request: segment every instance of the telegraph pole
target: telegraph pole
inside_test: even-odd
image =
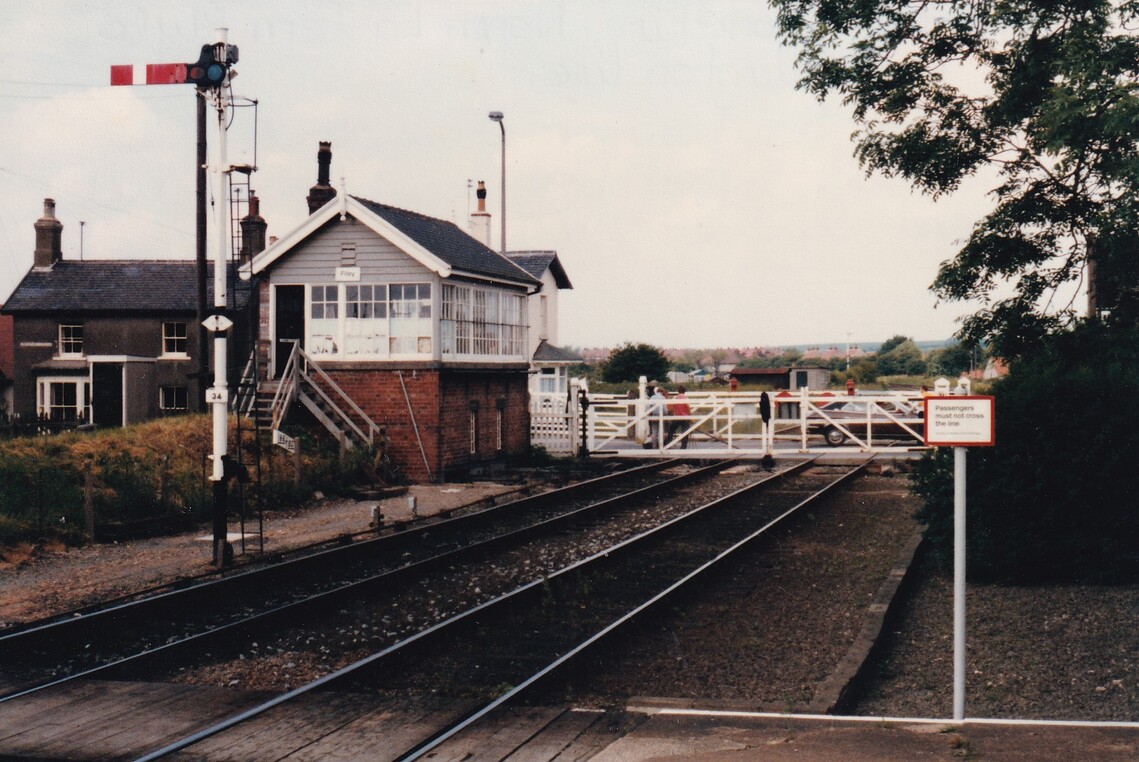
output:
[[[237,74],[229,68],[238,61],[238,48],[227,43],[227,28],[218,28],[216,42],[202,46],[198,61],[194,63],[148,64],[145,68],[145,82],[139,77],[139,84],[195,84],[200,98],[211,101],[217,116],[217,136],[214,161],[210,167],[217,202],[214,260],[214,300],[212,313],[202,321],[205,329],[214,335],[214,383],[206,392],[206,404],[211,407],[213,427],[212,445],[213,519],[213,563],[219,566],[227,565],[232,560],[232,549],[227,540],[228,489],[226,472],[228,433],[227,340],[233,322],[226,314],[228,300],[226,271],[229,228],[229,206],[226,185],[228,170],[226,155],[226,129],[229,104],[228,88],[231,77]],[[135,85],[134,65],[111,66],[111,85]]]

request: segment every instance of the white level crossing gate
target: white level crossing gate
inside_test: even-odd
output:
[[[894,392],[850,395],[840,392],[801,389],[791,392],[690,392],[686,395],[687,415],[677,414],[677,398],[671,394],[667,400],[652,399],[643,382],[636,396],[590,393],[582,382],[575,382],[568,396],[535,399],[531,407],[532,443],[554,454],[579,454],[583,443],[590,453],[635,457],[658,455],[701,457],[749,454],[808,453],[813,451],[842,452],[872,452],[925,448],[921,396]]]

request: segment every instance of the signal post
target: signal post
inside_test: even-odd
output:
[[[228,430],[227,341],[233,322],[227,315],[227,256],[229,228],[229,210],[227,187],[229,169],[226,156],[226,126],[228,121],[230,80],[237,74],[231,68],[238,60],[238,48],[227,43],[227,28],[218,28],[216,42],[202,46],[198,60],[193,63],[148,64],[143,67],[116,65],[111,67],[111,85],[194,84],[197,88],[199,97],[208,98],[217,113],[217,124],[214,161],[210,165],[210,174],[213,178],[215,205],[214,296],[212,313],[203,321],[204,328],[213,335],[214,359],[213,385],[206,391],[206,402],[212,413],[212,465],[211,480],[213,484],[213,563],[221,567],[232,561],[232,548],[227,540],[228,482],[232,469],[228,469]]]

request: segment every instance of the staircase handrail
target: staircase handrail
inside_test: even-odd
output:
[[[255,406],[259,384],[259,380],[257,372],[257,350],[253,349],[239,379],[237,390],[233,398],[232,411],[238,414],[248,416]]]
[[[298,355],[301,351],[299,340],[292,340],[293,348],[287,360],[281,376],[280,381],[270,407],[271,429],[277,431],[295,397],[298,371]]]
[[[336,413],[340,419],[353,429],[359,438],[370,445],[374,443],[375,434],[379,432],[380,428],[322,368],[308,355],[300,348],[298,343],[296,351],[304,361],[306,371],[298,370],[299,375],[307,382]],[[368,431],[364,432],[352,417],[345,413],[340,404],[333,400],[319,384],[315,383],[312,377],[307,371],[315,371],[318,376],[330,389],[336,393],[340,400],[366,424]]]

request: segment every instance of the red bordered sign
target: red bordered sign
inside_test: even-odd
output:
[[[925,441],[927,445],[963,447],[978,446],[994,446],[995,440],[994,396],[966,395],[962,396],[934,396],[924,398],[924,415]]]

